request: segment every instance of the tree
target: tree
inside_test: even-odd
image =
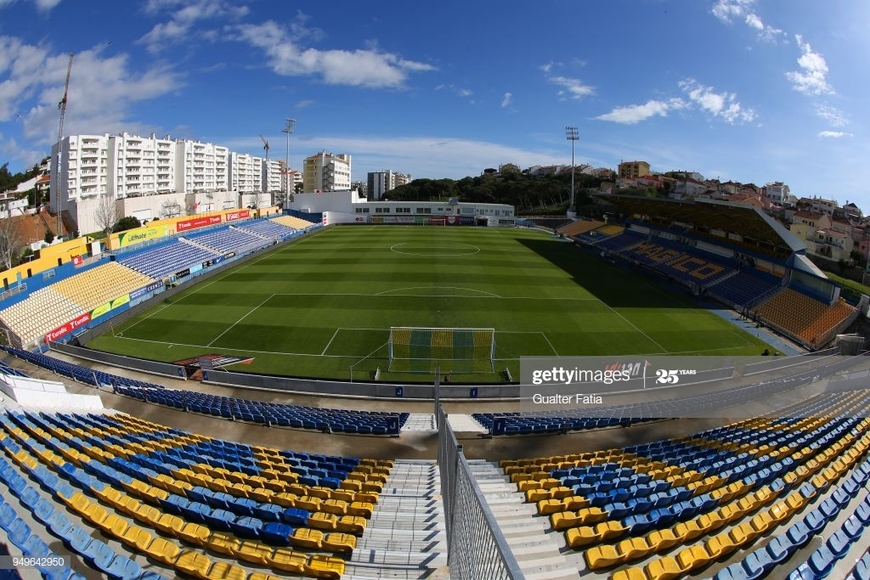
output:
[[[55,236],[54,233],[49,230],[46,230],[44,237],[44,242],[47,244],[51,244],[54,240]]]
[[[175,217],[182,215],[182,208],[178,201],[174,200],[168,200],[161,203],[160,213],[160,217],[163,219]]]
[[[133,216],[126,216],[117,221],[117,222],[112,229],[112,231],[117,232],[127,231],[128,230],[137,228],[141,226],[139,219]]]
[[[116,201],[113,196],[104,195],[100,197],[95,213],[95,221],[102,231],[107,235],[112,233],[114,225],[118,219],[118,214]]]
[[[0,220],[0,262],[6,270],[15,265],[22,243],[22,238],[15,222],[11,217]]]
[[[274,204],[282,208],[287,200],[288,196],[285,191],[278,191],[274,193]]]

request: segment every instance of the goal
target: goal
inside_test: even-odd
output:
[[[495,330],[491,328],[443,328],[421,327],[391,327],[388,342],[389,371],[394,372],[423,373],[434,373],[437,366],[442,372],[464,374],[493,373],[495,368]]]

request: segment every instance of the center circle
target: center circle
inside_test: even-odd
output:
[[[437,242],[433,243],[411,242],[407,242],[391,245],[390,250],[396,253],[413,256],[434,257],[453,257],[468,256],[476,254],[480,252],[480,248],[476,246],[469,244],[457,242]]]

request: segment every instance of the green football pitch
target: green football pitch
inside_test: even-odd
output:
[[[498,382],[505,367],[518,379],[520,357],[619,354],[674,354],[757,355],[768,346],[718,316],[695,305],[689,296],[671,291],[645,275],[609,263],[551,235],[535,230],[382,225],[378,226],[342,226],[323,230],[269,251],[163,301],[90,342],[90,348],[162,361],[177,361],[210,353],[250,359],[227,369],[256,373],[366,381],[379,368],[381,381],[431,381],[431,375],[390,371],[388,336],[390,327],[495,328],[494,364],[491,371],[454,377],[463,382]],[[447,360],[441,370],[451,371]]]

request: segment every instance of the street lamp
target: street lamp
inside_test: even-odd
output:
[[[566,126],[566,139],[571,141],[571,164],[572,168],[571,177],[571,185],[569,209],[568,208],[567,217],[572,218],[576,218],[575,197],[575,163],[574,158],[575,142],[579,140],[578,128],[575,126]]]
[[[294,131],[296,120],[293,118],[287,118],[286,121],[285,128],[282,130],[286,135],[285,178],[285,194],[291,194],[289,182],[291,173],[290,172],[289,156],[290,142],[290,134]]]

